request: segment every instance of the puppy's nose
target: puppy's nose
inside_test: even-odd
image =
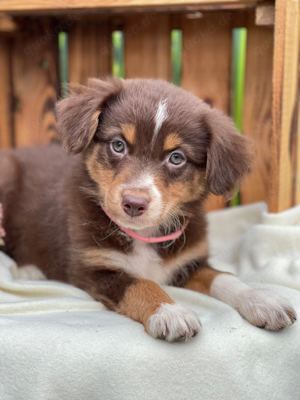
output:
[[[147,199],[143,197],[137,197],[130,195],[124,195],[122,201],[123,208],[126,213],[132,217],[139,216],[143,214],[148,208],[149,203]]]

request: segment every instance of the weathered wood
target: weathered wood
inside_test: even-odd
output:
[[[296,205],[300,204],[300,100],[298,97],[297,116],[297,124],[295,128],[295,129],[297,136],[296,158],[296,166],[295,187],[294,200],[294,204]],[[300,83],[300,73],[298,73],[298,82]],[[299,83],[298,85],[298,89],[300,92],[300,85]],[[299,70],[300,68],[300,59],[299,61]]]
[[[296,117],[295,132],[297,137],[296,144],[296,155],[295,172],[296,170],[295,177],[295,185],[294,200],[294,204],[296,205],[300,204],[300,95],[298,95],[296,110],[297,118]],[[299,31],[299,44],[298,65],[298,93],[300,93],[300,29]],[[300,25],[300,12],[299,14],[299,27]]]
[[[271,143],[272,157],[272,166],[270,176],[270,181],[268,199],[269,211],[274,212],[278,212],[279,170],[280,136],[281,132],[281,118],[282,96],[282,83],[283,71],[284,49],[285,16],[286,4],[286,0],[277,0],[275,10],[274,42],[273,53],[273,87],[272,110],[272,139]]]
[[[275,21],[275,6],[273,2],[269,3],[264,3],[260,4],[256,7],[255,16],[255,21],[256,25],[263,26],[273,26]]]
[[[299,61],[299,2],[296,0],[287,0],[286,11],[286,19],[284,59],[284,69],[283,84],[282,101],[281,124],[281,140],[279,185],[281,189],[279,192],[279,204],[278,202],[279,211],[289,208],[295,204],[295,186],[300,174],[296,169],[296,156],[297,128],[296,124],[298,109],[298,82],[299,77],[298,73]]]
[[[4,32],[8,33],[15,32],[18,28],[17,24],[16,23],[12,17],[4,13],[0,13],[0,32]]]
[[[171,50],[170,43],[171,21],[169,15],[162,15],[155,13],[148,13],[144,14],[138,14],[125,16],[125,25],[124,29],[125,43],[125,78],[150,78],[163,79],[169,81],[171,77],[171,66],[170,62]]]
[[[49,0],[45,1],[41,0],[30,0],[26,1],[20,0],[2,0],[0,3],[0,11],[15,13],[19,13],[44,12],[57,12],[55,11],[67,12],[71,10],[95,10],[121,8],[125,8],[126,9],[136,7],[151,8],[155,7],[190,6],[202,4],[218,5],[225,4],[255,4],[258,0],[178,0],[110,0]]]
[[[230,90],[231,38],[231,29],[234,16],[232,12],[226,11],[221,12],[211,12],[203,13],[203,18],[192,20],[186,18],[184,14],[182,17],[182,32],[183,36],[182,53],[182,77],[181,86],[220,110],[229,115],[230,101]],[[207,204],[208,210],[226,207],[226,203],[224,199],[215,196],[211,196]]]
[[[14,142],[13,132],[12,115],[12,96],[11,73],[11,40],[4,37],[0,37],[0,103],[0,148],[5,149],[13,146]]]
[[[295,116],[295,109],[297,105],[298,71],[299,37],[299,4],[297,0],[277,0],[276,7],[274,48],[273,87],[273,123],[272,146],[272,168],[271,185],[269,197],[269,207],[271,212],[278,212],[287,209],[293,205],[295,179],[297,179],[294,169],[295,165],[290,145],[294,142],[293,131],[294,127],[293,120]]]
[[[247,32],[246,72],[245,81],[245,91],[243,113],[243,124],[242,133],[252,139],[255,146],[255,155],[252,174],[246,179],[241,188],[240,199],[242,204],[268,200],[268,188],[270,179],[271,159],[272,110],[272,79],[273,51],[273,29],[263,26],[256,26],[254,20],[254,10],[248,13]]]
[[[69,81],[85,84],[87,83],[87,79],[91,77],[103,77],[111,74],[111,64],[112,44],[110,23],[108,20],[100,19],[82,19],[73,24],[69,30]]]
[[[55,119],[53,110],[57,99],[58,87],[58,41],[55,27],[51,20],[45,19],[37,20],[24,21],[24,28],[16,38],[12,50],[12,70],[15,106],[14,118],[15,136],[15,141],[17,146],[29,146],[42,143],[47,143],[50,139],[56,135]]]

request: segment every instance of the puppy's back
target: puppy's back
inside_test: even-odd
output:
[[[53,275],[57,279],[64,279],[64,268],[66,256],[62,250],[67,243],[67,214],[65,203],[64,187],[68,178],[67,173],[70,160],[59,144],[54,143],[44,146],[11,150],[0,153],[0,200],[3,204],[4,210],[4,225],[7,235],[5,239],[6,245],[6,251],[20,265],[29,263],[36,264],[49,276]]]

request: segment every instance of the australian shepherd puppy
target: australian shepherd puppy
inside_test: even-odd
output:
[[[250,171],[251,157],[248,141],[238,133],[232,121],[191,94],[166,82],[151,80],[92,79],[87,86],[71,85],[69,97],[58,102],[56,110],[58,131],[63,145],[51,144],[45,147],[27,148],[0,153],[0,200],[4,208],[4,227],[7,233],[5,251],[21,266],[32,264],[38,266],[47,278],[67,282],[84,290],[107,307],[143,324],[147,333],[154,337],[171,341],[191,338],[201,330],[201,323],[197,314],[173,301],[159,285],[170,285],[186,288],[212,296],[230,305],[251,323],[259,327],[276,331],[293,324],[297,315],[287,300],[267,291],[253,289],[231,274],[218,271],[209,266],[204,202],[209,193],[227,196],[234,190],[236,184]]]

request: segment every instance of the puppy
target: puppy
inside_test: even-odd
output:
[[[173,301],[160,286],[164,284],[185,288],[210,295],[230,305],[251,323],[259,327],[275,331],[291,325],[296,319],[296,314],[288,301],[270,292],[252,289],[232,275],[215,270],[209,266],[204,202],[209,193],[227,196],[233,191],[235,186],[250,170],[251,154],[247,140],[237,132],[232,121],[191,94],[166,82],[149,80],[92,79],[87,86],[70,86],[70,96],[57,103],[57,124],[62,146],[54,143],[44,147],[1,152],[0,199],[4,207],[4,227],[7,233],[5,250],[19,265],[34,264],[41,268],[46,277],[70,283],[86,291],[95,299],[104,303],[107,307],[143,324],[149,335],[170,341],[191,338],[200,331],[201,325],[198,315]]]

